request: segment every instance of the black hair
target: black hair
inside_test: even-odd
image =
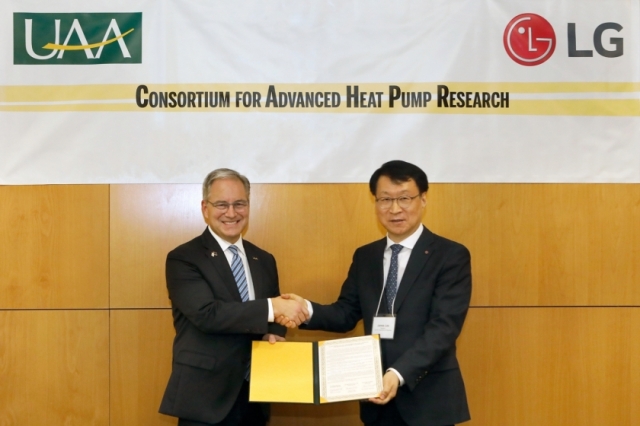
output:
[[[416,165],[400,160],[393,160],[383,164],[380,168],[375,171],[372,175],[369,182],[369,187],[371,192],[375,197],[378,181],[381,176],[387,176],[394,183],[406,182],[412,180],[415,182],[421,194],[428,191],[428,181],[426,173]]]

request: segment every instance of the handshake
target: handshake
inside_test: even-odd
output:
[[[309,319],[310,315],[307,306],[307,301],[296,294],[288,293],[271,299],[274,312],[274,321],[279,324],[288,328],[295,328]]]

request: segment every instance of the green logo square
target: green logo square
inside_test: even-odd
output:
[[[142,62],[142,12],[136,13],[13,13],[14,64],[27,65],[80,65],[103,64],[133,64]]]

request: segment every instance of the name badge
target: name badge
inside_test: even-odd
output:
[[[394,337],[395,324],[396,318],[391,316],[374,316],[373,321],[372,330],[371,334],[378,334],[381,339],[393,339]]]

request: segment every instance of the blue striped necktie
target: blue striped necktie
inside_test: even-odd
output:
[[[388,309],[388,313],[393,313],[392,309],[394,300],[396,296],[397,292],[398,282],[398,253],[402,250],[403,246],[398,244],[394,244],[390,246],[392,253],[385,289],[385,297]]]
[[[249,300],[248,286],[244,268],[242,260],[238,252],[238,248],[234,245],[230,245],[229,248],[233,255],[231,266],[232,272],[238,288],[242,301],[245,302]]]

